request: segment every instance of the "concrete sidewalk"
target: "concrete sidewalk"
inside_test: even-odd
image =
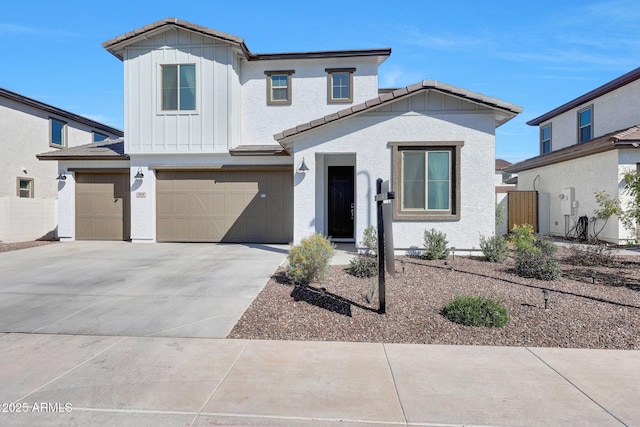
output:
[[[212,425],[327,426],[482,425],[503,426],[588,425],[607,426],[640,425],[640,351],[584,350],[508,347],[450,346],[324,342],[260,341],[184,338],[11,334],[0,335],[0,425],[72,425],[201,426]]]

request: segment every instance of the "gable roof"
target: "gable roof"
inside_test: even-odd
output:
[[[36,155],[39,160],[127,160],[131,157],[124,153],[124,139],[120,138],[115,140],[109,139],[96,143],[86,144],[84,145],[59,149]]]
[[[512,163],[502,159],[496,159],[495,162],[495,170],[497,171],[501,171],[508,166],[512,164]]]
[[[596,98],[613,91],[634,81],[640,79],[640,67],[635,69],[599,87],[542,115],[527,122],[527,124],[533,126],[538,125],[556,116],[593,100]]]
[[[120,136],[124,135],[123,131],[85,117],[36,100],[14,92],[10,91],[6,89],[0,88],[0,96],[38,109],[55,115],[59,117],[74,121],[88,126],[96,130],[100,130]]]
[[[505,172],[513,173],[535,168],[554,164],[587,156],[615,149],[624,148],[635,148],[640,146],[640,125],[636,125],[629,128],[613,132],[584,143],[573,145],[525,160],[514,164],[504,169]]]
[[[351,107],[283,131],[274,135],[274,139],[281,143],[294,136],[326,125],[333,122],[351,117],[380,107],[386,104],[392,103],[404,98],[412,96],[418,93],[431,90],[450,95],[497,110],[504,113],[505,117],[498,122],[497,127],[506,122],[521,112],[523,108],[498,99],[433,80],[425,80],[403,88],[387,91],[382,91],[379,96]]]
[[[225,42],[241,50],[246,58],[251,61],[311,58],[331,58],[373,56],[378,56],[378,64],[382,63],[391,53],[391,48],[375,49],[347,50],[336,50],[309,52],[272,53],[254,54],[250,52],[243,39],[237,36],[175,18],[169,17],[144,26],[111,39],[101,44],[104,48],[121,60],[123,59],[122,52],[126,46],[164,31],[168,28],[180,28]]]

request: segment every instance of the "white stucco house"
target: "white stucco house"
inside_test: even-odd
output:
[[[57,237],[57,223],[58,173],[57,164],[50,162],[39,162],[35,155],[49,149],[57,150],[75,146],[88,144],[108,138],[117,138],[123,135],[122,131],[103,124],[0,87],[0,146],[4,154],[0,158],[0,242],[11,242],[42,239],[53,239]]]
[[[479,235],[494,233],[494,189],[495,129],[521,112],[521,107],[494,98],[430,80],[395,90],[378,88],[378,67],[389,57],[391,49],[377,49],[257,54],[251,52],[241,38],[170,17],[109,40],[102,45],[124,63],[125,99],[125,141],[41,154],[40,160],[56,160],[69,177],[59,192],[59,232],[62,240],[120,238],[141,242],[294,242],[319,231],[336,241],[359,242],[366,227],[375,224],[375,179],[389,180],[396,195],[393,217],[396,249],[422,245],[423,230],[435,228],[446,233],[452,247],[477,248]],[[123,200],[102,191],[105,183],[118,181]],[[110,216],[104,214],[105,201],[110,201]]]
[[[540,224],[549,224],[541,232],[557,236],[573,236],[581,216],[589,219],[589,232],[592,236],[594,211],[598,208],[594,192],[603,191],[614,197],[620,197],[624,205],[626,201],[621,178],[626,171],[637,170],[640,160],[640,103],[640,68],[637,68],[526,123],[540,128],[540,155],[509,166],[504,170],[518,173],[518,190],[535,190],[550,202],[539,207]],[[634,238],[614,216],[599,233],[598,238],[615,243],[621,243]],[[600,229],[604,223],[598,222],[595,230]]]

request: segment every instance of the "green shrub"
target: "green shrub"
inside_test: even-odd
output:
[[[443,315],[453,322],[469,326],[501,327],[505,325],[509,320],[506,307],[502,304],[496,301],[479,296],[457,296],[443,308]]]
[[[568,248],[570,254],[567,260],[570,264],[580,266],[610,266],[614,264],[616,258],[612,250],[611,246],[603,243],[584,246],[573,245]]]
[[[353,276],[362,278],[367,277],[371,277],[377,274],[378,270],[378,264],[376,258],[372,256],[363,255],[358,255],[349,261],[349,265],[347,268],[347,272]]]
[[[505,238],[501,236],[495,236],[487,238],[480,236],[480,248],[483,254],[486,261],[495,262],[502,262],[507,259],[508,251],[508,244]]]
[[[521,225],[515,225],[511,231],[511,234],[509,239],[509,243],[514,246],[516,250],[526,247],[532,247],[537,239],[536,238],[533,231],[533,226],[529,224],[523,224]]]
[[[377,254],[378,244],[377,227],[371,226],[364,230],[363,235],[363,239],[360,243],[360,246],[365,249],[365,253],[368,255],[373,255]]]
[[[289,252],[288,259],[289,263],[286,272],[287,279],[296,284],[307,284],[316,281],[322,281],[327,277],[329,262],[334,253],[334,245],[320,233],[301,240],[300,244],[292,247]]]
[[[433,228],[430,230],[425,230],[424,237],[423,256],[431,260],[436,260],[446,258],[449,254],[448,242],[445,234]]]
[[[516,250],[516,274],[522,277],[551,281],[560,278],[561,274],[559,263],[555,255],[556,249],[552,242],[542,239],[538,239],[530,246],[524,246]]]

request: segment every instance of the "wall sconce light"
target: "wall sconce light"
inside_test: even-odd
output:
[[[304,158],[303,159],[300,165],[297,170],[301,173],[304,173],[310,169],[306,166]]]
[[[60,171],[58,177],[57,175],[56,180],[61,181],[65,181],[67,179],[66,175],[64,171]]]
[[[640,144],[636,142],[633,142],[632,145],[635,149],[636,148],[639,146],[640,146]]]
[[[144,174],[142,172],[141,168],[139,168],[134,178],[137,180],[142,180],[144,178]]]
[[[563,194],[559,194],[558,197],[561,201],[562,200],[565,198],[565,195]]]

